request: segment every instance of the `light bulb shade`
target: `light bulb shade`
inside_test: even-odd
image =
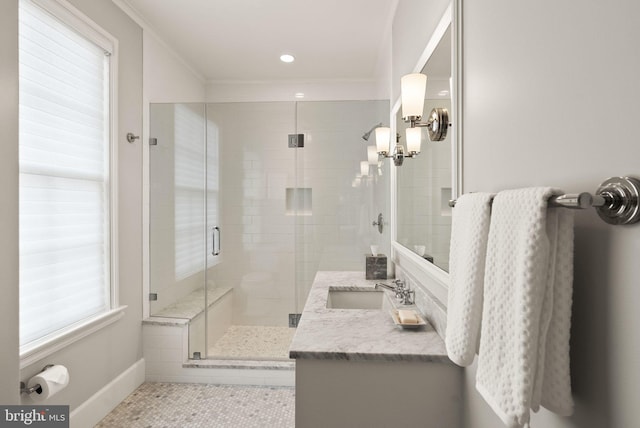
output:
[[[368,176],[369,172],[369,162],[367,161],[362,161],[360,162],[361,174],[363,176]]]
[[[378,155],[376,146],[371,145],[367,147],[367,155],[368,163],[371,165],[376,165],[378,162]]]
[[[421,149],[421,138],[422,140],[421,131],[421,127],[416,127],[414,128],[406,128],[406,140],[407,150],[410,154],[415,152],[416,153],[420,153]]]
[[[427,79],[427,75],[420,73],[407,74],[401,78],[401,90],[402,112],[402,117],[404,118],[422,116],[424,107],[424,101]]]
[[[375,129],[376,136],[376,140],[377,152],[380,153],[385,152],[383,153],[388,153],[389,151],[390,135],[391,131],[389,127],[379,127]]]

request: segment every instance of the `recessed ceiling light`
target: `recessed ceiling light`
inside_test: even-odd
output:
[[[296,58],[292,55],[288,54],[284,54],[280,56],[280,59],[282,62],[289,63],[293,62],[295,59]]]
[[[298,98],[304,98],[305,94],[301,92],[297,92],[299,93],[295,93],[295,97]]]

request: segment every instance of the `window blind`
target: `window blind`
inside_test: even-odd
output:
[[[177,104],[174,109],[174,178],[175,204],[174,208],[175,242],[175,270],[176,280],[181,280],[203,271],[205,267],[205,242],[206,237],[205,220],[205,125],[204,112],[202,106],[190,104]]]
[[[109,56],[104,50],[44,10],[26,0],[21,0],[19,16],[19,114],[20,226],[19,230],[20,252],[20,342],[22,346],[36,341],[110,308],[111,283],[110,272],[110,187],[109,182],[110,100]]]

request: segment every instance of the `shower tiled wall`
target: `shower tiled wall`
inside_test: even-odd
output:
[[[302,308],[314,277],[318,270],[365,270],[365,253],[370,253],[370,244],[379,245],[382,253],[388,255],[389,227],[380,235],[372,223],[380,212],[389,219],[389,160],[384,160],[378,165],[369,165],[368,174],[362,175],[361,162],[367,161],[367,146],[375,144],[375,134],[371,133],[368,141],[362,140],[362,135],[378,122],[388,126],[388,101],[362,101],[358,102],[310,102],[298,104],[298,132],[304,133],[308,141],[304,149],[299,151],[297,161],[298,186],[313,189],[313,215],[297,217],[297,236],[296,261],[297,285],[299,293],[298,306]]]

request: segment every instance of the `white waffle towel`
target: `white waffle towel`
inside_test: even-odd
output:
[[[451,282],[448,292],[446,346],[449,358],[459,366],[467,366],[472,363],[478,348],[482,310],[483,287],[492,195],[487,193],[469,193],[458,198],[453,212],[450,253],[450,274]]]
[[[547,199],[555,193],[552,188],[531,188],[500,192],[494,199],[487,249],[484,289],[484,300],[476,388],[508,427],[528,427],[531,409],[537,410],[540,404],[559,414],[570,415],[573,411],[569,372],[569,340],[573,271],[573,213],[564,208],[547,208]]]

